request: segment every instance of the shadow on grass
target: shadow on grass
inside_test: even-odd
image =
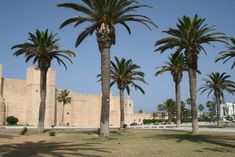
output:
[[[169,140],[174,140],[179,143],[184,141],[188,141],[194,143],[199,143],[197,144],[203,143],[216,145],[222,147],[221,149],[216,149],[216,151],[220,152],[224,152],[224,150],[226,150],[230,148],[234,149],[235,147],[234,140],[235,142],[235,137],[231,136],[221,135],[215,134],[217,135],[209,134],[202,134],[194,135],[190,133],[176,132],[178,133],[172,132],[173,133],[169,132],[168,133],[164,133],[156,134],[145,138],[155,138],[165,140],[171,139]],[[207,148],[204,150],[208,150],[215,151],[215,150],[211,148]]]
[[[10,135],[6,135],[0,134],[0,139],[12,139],[16,136]]]
[[[40,141],[38,142],[26,142],[19,144],[14,144],[0,145],[0,156],[3,157],[25,157],[44,156],[44,155],[56,157],[77,156],[87,156],[98,157],[102,157],[102,155],[96,155],[99,153],[110,153],[110,151],[108,151],[103,148],[97,147],[98,144],[101,144],[99,143],[93,143],[75,144],[63,142],[50,142]]]

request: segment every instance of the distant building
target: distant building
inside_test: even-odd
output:
[[[224,103],[226,104],[222,104],[220,105],[221,109],[221,114],[220,112],[221,118],[224,118],[229,115],[230,116],[231,116],[235,115],[235,103]]]
[[[25,125],[30,125],[37,126],[38,122],[39,107],[40,101],[40,70],[36,67],[31,67],[27,69],[27,73],[26,80],[13,79],[9,78],[2,78],[2,66],[0,63],[0,125],[4,125],[6,117],[11,116],[16,116],[19,120],[18,124]],[[64,108],[64,124],[69,126],[90,127],[99,127],[100,123],[101,105],[102,94],[83,94],[70,91],[70,97],[72,97],[71,104],[66,104]],[[47,74],[47,92],[46,105],[45,126],[57,125],[61,125],[62,117],[62,103],[57,102],[57,95],[60,90],[56,88],[56,73],[54,69],[50,68]],[[110,126],[114,126],[118,127],[120,124],[120,103],[119,96],[114,96],[110,95]],[[142,121],[144,115],[138,114],[134,114],[133,111],[134,102],[129,97],[125,101],[125,123],[129,125],[131,123],[135,121]]]

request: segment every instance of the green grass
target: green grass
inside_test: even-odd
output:
[[[15,134],[0,133],[0,156],[9,157],[17,156],[28,157],[40,156],[51,157],[87,156],[100,157],[173,157],[204,157],[234,156],[235,150],[235,133],[225,133],[203,132],[197,135],[192,135],[191,133],[175,131],[144,130],[135,129],[128,129],[126,133],[112,132],[110,138],[104,141],[99,140],[98,136],[92,132],[83,133],[75,132],[67,132],[57,131],[55,137],[50,137],[47,133],[43,134],[32,133],[24,137],[28,138],[26,141]],[[5,143],[1,143],[2,139],[8,141]]]

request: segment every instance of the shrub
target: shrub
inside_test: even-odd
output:
[[[132,126],[134,126],[139,125],[135,122],[133,122],[129,125]]]
[[[147,124],[157,124],[161,121],[160,120],[156,119],[143,119],[143,123],[144,125]]]
[[[28,131],[27,127],[25,127],[21,130],[20,135],[25,135]]]
[[[19,118],[12,116],[10,116],[6,118],[6,120],[9,126],[10,125],[17,125],[18,119]]]
[[[225,120],[232,121],[233,121],[233,117],[228,115],[229,116],[224,117],[227,119]]]
[[[50,131],[49,134],[49,136],[55,136],[56,134],[56,132],[54,131]]]
[[[126,129],[128,125],[127,124],[123,124],[123,128]]]

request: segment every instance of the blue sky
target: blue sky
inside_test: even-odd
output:
[[[73,59],[73,64],[68,63],[68,68],[67,72],[62,66],[60,68],[54,61],[52,65],[57,71],[57,87],[69,89],[81,93],[101,93],[100,85],[95,77],[100,71],[100,55],[96,41],[95,35],[89,37],[77,48],[75,48],[75,41],[78,34],[84,27],[73,28],[71,25],[61,30],[58,27],[64,20],[77,14],[77,13],[71,10],[62,8],[57,8],[56,4],[67,1],[63,0],[8,0],[6,1],[1,1],[0,10],[0,17],[1,21],[0,30],[0,62],[4,67],[3,77],[21,79],[25,79],[26,68],[32,65],[32,63],[24,64],[24,57],[17,57],[12,56],[13,52],[11,46],[27,41],[28,35],[28,31],[34,33],[36,29],[44,30],[48,28],[50,31],[57,32],[60,39],[61,49],[69,49],[77,53],[77,57]],[[152,112],[156,110],[156,105],[163,102],[168,98],[174,98],[174,84],[169,73],[164,74],[157,78],[154,77],[155,67],[163,65],[172,51],[168,51],[163,54],[154,53],[154,45],[155,41],[167,36],[162,31],[175,26],[177,19],[185,15],[192,16],[197,14],[201,17],[206,18],[206,22],[211,26],[216,25],[216,30],[225,33],[229,36],[235,37],[235,32],[234,28],[235,24],[234,14],[235,4],[235,0],[206,0],[143,0],[140,2],[153,6],[153,9],[141,9],[140,13],[149,16],[160,28],[150,31],[142,25],[133,23],[129,24],[132,28],[132,35],[129,35],[123,27],[117,25],[117,44],[111,48],[111,56],[124,57],[128,59],[132,59],[135,63],[141,66],[141,70],[145,72],[147,81],[150,85],[142,85],[146,93],[144,96],[138,91],[132,90],[131,97],[135,102],[135,111],[142,109],[146,112]],[[202,73],[198,78],[198,87],[202,84],[201,79],[211,72],[225,72],[232,75],[232,80],[235,80],[234,71],[230,69],[231,61],[226,64],[218,63],[215,64],[214,61],[219,52],[225,49],[224,45],[215,43],[215,48],[206,45],[207,56],[202,53],[199,56],[199,68]],[[189,95],[188,76],[185,72],[181,85],[182,100],[188,99]],[[204,103],[209,99],[206,94],[202,95],[198,94],[197,104]],[[235,102],[234,96],[226,94],[226,101]],[[118,95],[115,85],[111,90],[114,95]],[[72,0],[68,2],[81,2]]]

